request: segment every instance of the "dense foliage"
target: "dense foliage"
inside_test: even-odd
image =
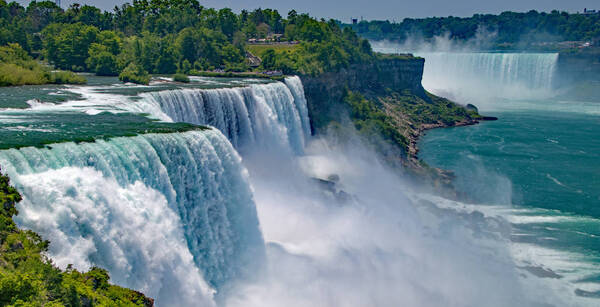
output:
[[[21,200],[21,196],[15,188],[11,186],[8,177],[0,174],[0,306],[50,306],[54,307],[65,306],[151,306],[153,302],[140,293],[109,284],[109,276],[106,271],[98,268],[93,268],[86,273],[81,273],[71,268],[62,271],[55,267],[45,255],[48,248],[49,242],[44,240],[36,233],[19,229],[11,218],[18,213],[14,205]]]
[[[0,86],[35,84],[44,84],[48,83],[61,84],[67,83],[76,84],[86,83],[86,79],[71,72],[63,71],[53,71],[34,60],[15,42],[6,46],[0,46]]]
[[[427,93],[423,96],[416,95],[408,90],[401,92],[388,91],[385,95],[381,95],[374,97],[366,97],[359,93],[349,91],[343,100],[349,107],[351,120],[359,133],[376,143],[376,148],[386,148],[385,144],[391,144],[400,149],[405,156],[411,149],[410,142],[417,138],[422,130],[434,127],[452,126],[461,123],[467,123],[481,118],[477,111],[469,110],[446,99]]]
[[[173,81],[177,82],[188,83],[190,82],[190,78],[185,74],[179,73],[173,75]]]
[[[276,38],[285,41],[292,41],[297,48],[284,51],[278,49],[276,44],[270,44],[274,48],[267,53],[262,66],[257,69],[314,74],[327,70],[336,69],[371,58],[371,48],[367,41],[359,38],[350,30],[344,30],[334,21],[320,21],[292,10],[285,19],[274,9],[257,9],[251,12],[245,10],[237,15],[227,8],[218,10],[202,7],[197,0],[137,0],[115,8],[113,12],[104,12],[93,6],[74,4],[65,10],[55,5],[53,1],[31,1],[26,8],[17,3],[0,0],[0,45],[19,44],[31,57],[46,61],[59,69],[94,72],[99,75],[118,75],[128,68],[124,77],[131,76],[131,70],[141,68],[149,74],[196,73],[218,69],[229,71],[249,71],[249,66],[246,57],[248,39]]]
[[[131,62],[119,75],[119,80],[126,83],[132,83],[148,85],[150,81],[150,77],[148,73],[143,69],[141,65]]]
[[[379,136],[399,147],[404,148],[408,147],[408,138],[401,134],[399,130],[393,124],[392,118],[385,113],[383,108],[377,105],[375,101],[366,99],[364,96],[358,93],[349,92],[344,101],[349,104],[351,110],[350,115],[357,131],[368,137]]]
[[[450,39],[462,41],[476,38],[478,33],[492,34],[492,47],[505,45],[517,47],[524,46],[531,44],[564,41],[588,41],[600,38],[600,14],[570,14],[566,12],[553,11],[549,13],[532,10],[526,13],[504,12],[498,15],[484,14],[476,14],[471,17],[435,17],[419,19],[406,18],[401,23],[393,23],[389,21],[362,21],[355,25],[345,25],[354,29],[362,36],[377,40],[385,39],[403,42],[411,38],[421,38],[425,40],[429,40],[437,36],[448,35]]]

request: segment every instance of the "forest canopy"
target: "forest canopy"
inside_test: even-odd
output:
[[[520,46],[532,44],[565,41],[592,41],[600,38],[600,14],[572,14],[554,10],[549,13],[532,10],[526,13],[510,12],[504,12],[498,15],[486,14],[476,14],[471,17],[433,17],[419,19],[407,18],[398,23],[387,21],[361,21],[356,24],[343,26],[353,28],[360,36],[375,40],[389,40],[401,42],[415,38],[422,39],[426,41],[438,36],[448,35],[449,40],[464,41],[476,38],[479,33],[485,33],[492,38],[490,46],[509,45]]]
[[[218,10],[204,7],[195,0],[137,0],[114,8],[112,12],[103,11],[93,6],[74,4],[65,10],[51,1],[31,1],[26,8],[17,3],[0,0],[0,46],[12,45],[21,47],[30,58],[63,70],[92,72],[101,75],[115,76],[120,74],[128,67],[141,67],[145,73],[158,74],[190,73],[217,69],[228,71],[247,71],[251,69],[247,59],[247,43],[249,39],[275,41],[297,45],[296,48],[270,50],[263,66],[254,69],[278,70],[288,73],[316,74],[373,58],[370,45],[366,40],[360,38],[350,29],[342,30],[338,22],[315,19],[306,14],[300,14],[292,10],[284,17],[276,10],[268,9],[244,10],[237,14],[226,8]]]

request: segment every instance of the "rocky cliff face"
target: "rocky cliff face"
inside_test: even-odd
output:
[[[451,185],[452,175],[442,170],[431,168],[420,162],[417,157],[417,140],[424,131],[433,128],[476,124],[478,120],[487,119],[479,115],[476,109],[468,109],[453,102],[426,92],[421,84],[424,66],[424,59],[411,57],[391,57],[378,60],[372,63],[357,65],[335,72],[328,72],[315,77],[311,76],[302,76],[313,132],[317,134],[324,132],[331,122],[348,120],[353,123],[359,135],[363,136],[390,165],[403,167],[407,174],[414,174],[416,179],[423,179],[437,187],[447,195],[454,193]]]
[[[426,98],[425,92],[421,84],[425,59],[419,58],[397,58],[393,57],[378,60],[371,63],[354,65],[336,72],[328,72],[315,77],[311,76],[301,76],[306,94],[313,131],[318,133],[320,129],[326,127],[331,120],[338,120],[346,111],[342,101],[348,90],[359,92],[370,98],[390,91],[397,92],[408,90],[413,94]]]

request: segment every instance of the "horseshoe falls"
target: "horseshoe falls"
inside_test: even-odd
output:
[[[596,305],[600,291],[600,245],[598,239],[600,226],[599,201],[600,168],[598,162],[600,145],[598,141],[600,108],[597,101],[578,101],[558,95],[554,82],[561,77],[556,69],[557,54],[521,53],[422,53],[426,60],[423,84],[427,89],[454,99],[461,103],[472,103],[488,115],[497,117],[498,121],[482,123],[476,126],[457,129],[445,129],[430,131],[420,142],[420,157],[432,166],[452,170],[457,176],[455,183],[457,189],[468,195],[480,205],[472,207],[491,215],[504,216],[512,225],[511,249],[516,262],[522,267],[544,268],[536,274],[545,280],[552,279],[562,280],[567,290],[560,291],[591,299],[590,301],[573,303],[574,306]]]
[[[478,105],[485,104],[487,100],[495,98],[518,99],[547,98],[553,95],[556,69],[558,57],[558,53],[496,53],[474,52],[470,53],[438,52],[422,53],[417,51],[416,55],[424,57],[426,61],[423,77],[423,86],[433,92],[463,102],[472,103]]]
[[[56,143],[47,148],[29,148],[0,150],[0,164],[24,196],[24,200],[19,206],[18,223],[41,234],[51,241],[49,255],[62,268],[71,263],[80,270],[96,266],[107,268],[114,282],[142,291],[155,298],[160,306],[212,305],[213,289],[223,289],[232,279],[249,277],[259,267],[264,256],[264,247],[252,194],[241,159],[226,138],[216,130],[164,134],[149,134],[132,137],[121,137],[89,143]]]

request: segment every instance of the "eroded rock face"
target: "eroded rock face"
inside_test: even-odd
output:
[[[356,91],[366,95],[373,95],[384,94],[389,90],[397,92],[407,90],[416,95],[426,97],[425,92],[421,84],[425,60],[421,58],[412,58],[410,59],[384,59],[366,64],[356,64],[336,72],[327,72],[315,77],[311,76],[301,76],[308,104],[313,132],[318,132],[329,124],[333,120],[338,120],[345,110],[341,102],[347,90]]]
[[[384,160],[394,167],[402,167],[406,172],[418,179],[422,179],[440,189],[452,192],[452,175],[442,170],[433,169],[418,161],[417,139],[426,130],[435,128],[474,124],[483,118],[477,114],[477,109],[474,105],[469,108],[462,107],[449,100],[427,93],[422,86],[422,80],[425,60],[421,58],[407,57],[405,58],[386,58],[364,64],[356,64],[336,72],[327,72],[317,76],[301,76],[306,96],[313,134],[326,133],[328,128],[336,126],[335,122],[346,123],[351,115],[348,103],[343,101],[348,91],[360,94],[372,102],[385,114],[387,122],[407,140],[406,144],[397,144],[377,136],[368,139],[381,155]],[[330,182],[320,182],[325,186],[331,186]]]

